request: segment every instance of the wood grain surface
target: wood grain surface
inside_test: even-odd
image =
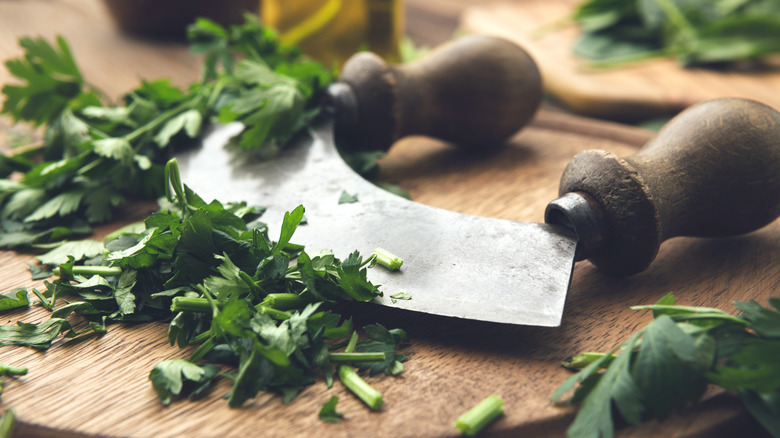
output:
[[[630,305],[652,303],[671,290],[683,304],[719,307],[735,313],[733,301],[754,298],[765,305],[767,296],[777,296],[780,224],[776,223],[746,236],[723,239],[676,238],[663,245],[658,258],[647,271],[629,278],[604,275],[587,262],[577,263],[561,328],[543,328],[502,325],[438,317],[367,305],[358,307],[357,326],[375,322],[406,329],[412,342],[402,350],[411,358],[399,378],[369,378],[370,383],[385,394],[385,407],[373,414],[337,384],[330,390],[320,381],[286,406],[277,395],[262,394],[239,409],[230,410],[222,396],[229,387],[224,381],[198,402],[181,401],[164,408],[158,401],[147,378],[152,366],[159,361],[188,354],[167,344],[164,323],[111,325],[106,335],[76,343],[59,340],[46,352],[7,346],[0,347],[0,362],[29,367],[29,375],[7,380],[0,407],[13,408],[20,423],[16,436],[51,437],[96,436],[148,437],[153,436],[325,436],[428,437],[455,436],[454,418],[491,393],[504,397],[506,410],[485,436],[561,436],[573,417],[573,409],[550,404],[549,395],[570,374],[558,364],[569,355],[585,350],[605,350],[625,339],[651,317],[629,309]],[[531,124],[512,139],[504,148],[490,151],[464,151],[430,138],[414,137],[398,141],[382,161],[382,180],[402,185],[419,202],[456,211],[511,220],[542,221],[544,206],[557,195],[558,180],[566,163],[578,151],[598,147],[624,156],[633,153],[653,135],[647,131],[571,116],[543,109]],[[117,32],[96,0],[0,1],[0,54],[4,58],[19,54],[13,42],[18,35],[39,33],[48,38],[58,32],[67,38],[88,79],[114,96],[135,85],[140,78],[170,77],[179,84],[197,77],[198,60],[193,60],[182,45],[132,39]],[[717,396],[662,423],[653,422],[620,431],[620,436],[731,436],[736,429],[753,425],[734,398]],[[31,280],[27,264],[34,262],[33,255],[5,251],[0,254],[0,292],[5,293],[16,287],[40,287],[40,282]],[[347,419],[339,424],[324,424],[316,417],[321,405],[336,393],[340,398],[338,409]],[[40,321],[48,316],[41,308],[3,315],[3,323]],[[145,208],[126,209],[122,219],[97,231],[98,236],[144,214]]]
[[[621,120],[634,120],[673,114],[696,102],[719,97],[744,97],[760,101],[776,108],[780,108],[780,71],[776,68],[763,71],[724,71],[696,68],[684,69],[673,59],[657,59],[632,65],[625,68],[601,70],[588,69],[585,61],[572,53],[572,47],[579,35],[579,30],[575,25],[548,32],[539,32],[543,27],[559,23],[570,15],[580,0],[525,0],[521,1],[491,2],[470,7],[462,14],[462,25],[467,31],[495,34],[517,42],[526,48],[539,64],[547,90],[573,111],[583,115]]]

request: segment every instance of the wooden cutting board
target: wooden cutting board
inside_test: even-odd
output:
[[[452,425],[456,417],[492,392],[505,398],[505,415],[489,428],[489,436],[560,436],[573,418],[573,409],[551,405],[549,395],[570,374],[558,364],[569,355],[585,350],[603,351],[622,341],[651,318],[647,314],[629,310],[629,305],[651,303],[673,290],[683,304],[720,307],[735,313],[733,301],[754,298],[764,304],[778,283],[780,224],[776,222],[762,230],[741,237],[712,240],[678,238],[665,244],[648,272],[623,279],[604,275],[587,262],[577,264],[561,328],[520,327],[444,318],[370,306],[355,319],[358,326],[376,322],[406,329],[412,342],[402,351],[411,358],[399,378],[369,378],[370,383],[385,394],[385,408],[373,414],[337,384],[331,390],[319,381],[286,407],[276,395],[262,394],[240,409],[229,410],[222,396],[229,387],[224,381],[198,402],[182,401],[163,408],[148,381],[149,370],[161,360],[187,356],[187,352],[167,345],[165,324],[112,325],[104,336],[77,343],[58,341],[46,353],[13,346],[0,346],[0,362],[29,367],[29,375],[16,379],[6,379],[0,409],[13,408],[19,421],[18,436],[64,437],[79,436],[174,437],[249,436],[318,436],[435,437],[457,435]],[[398,142],[382,162],[382,179],[405,187],[417,201],[460,212],[523,221],[542,221],[544,206],[557,195],[558,178],[569,159],[581,149],[600,148],[624,155],[633,153],[652,136],[647,131],[542,110],[533,123],[499,151],[468,153],[422,136]],[[3,58],[17,53],[7,45],[14,36],[39,31],[49,38],[55,31],[68,37],[88,79],[114,96],[136,84],[139,77],[154,78],[166,75],[184,84],[197,74],[186,67],[190,61],[185,48],[128,38],[116,32],[96,1],[81,0],[0,2],[0,39]],[[623,431],[622,436],[728,436],[735,428],[751,424],[735,399],[715,397],[661,424],[653,422]],[[16,287],[40,287],[40,281],[31,281],[27,263],[34,263],[33,255],[7,251],[0,253],[0,292],[5,293]],[[316,417],[321,405],[336,393],[340,398],[338,410],[347,416],[343,423],[325,425]],[[1,315],[4,323],[41,321],[49,316],[41,308]],[[97,231],[99,235],[144,215],[145,209],[127,210],[118,221]],[[53,21],[39,21],[45,15]]]
[[[166,408],[159,404],[146,376],[160,360],[187,356],[187,352],[167,345],[165,324],[113,325],[105,336],[76,343],[59,341],[46,353],[18,347],[0,347],[1,362],[29,367],[29,375],[6,382],[1,406],[13,408],[20,419],[22,436],[80,436],[245,436],[262,430],[264,436],[356,436],[431,437],[456,435],[452,423],[460,413],[493,392],[506,400],[506,414],[489,429],[498,436],[559,436],[572,420],[572,409],[553,406],[548,396],[570,374],[558,365],[566,356],[585,350],[606,351],[649,321],[649,314],[628,310],[630,305],[652,303],[672,290],[683,304],[718,307],[734,312],[732,301],[755,298],[764,303],[776,288],[780,258],[780,224],[775,224],[744,237],[713,240],[680,238],[666,243],[648,272],[620,279],[603,274],[586,262],[577,264],[561,328],[509,326],[416,314],[388,308],[371,307],[356,319],[359,326],[375,322],[408,330],[412,343],[402,351],[410,357],[400,378],[372,378],[368,380],[385,395],[386,405],[380,413],[371,413],[338,385],[329,390],[319,381],[286,407],[276,395],[263,394],[240,409],[229,410],[222,396],[229,387],[224,381],[202,400],[177,402]],[[541,221],[544,205],[556,195],[557,177],[570,157],[581,149],[598,148],[630,155],[651,136],[645,131],[544,111],[502,150],[478,155],[466,153],[428,138],[410,138],[397,143],[383,162],[383,180],[402,184],[420,202],[462,212],[515,220]],[[651,423],[623,432],[627,436],[729,434],[731,427],[744,427],[746,414],[733,399],[714,399],[661,424]],[[26,266],[33,256],[6,252],[0,255],[0,290],[41,285],[31,280]],[[321,405],[334,394],[340,395],[339,409],[348,419],[340,424],[322,424],[316,415]],[[46,311],[34,310],[3,315],[5,321],[36,321],[47,317]]]
[[[462,25],[468,31],[498,35],[517,42],[527,49],[538,63],[548,91],[568,107],[579,114],[618,120],[634,120],[672,114],[696,102],[719,97],[742,97],[761,101],[775,108],[780,108],[780,70],[738,72],[734,71],[720,71],[697,68],[685,69],[672,59],[658,59],[640,63],[624,68],[595,71],[588,68],[586,62],[572,54],[572,46],[580,35],[577,26],[569,26],[555,31],[540,33],[542,27],[557,23],[568,17],[583,0],[524,0],[516,1],[487,2],[467,8],[462,15]]]

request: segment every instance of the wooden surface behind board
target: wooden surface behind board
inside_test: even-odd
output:
[[[368,306],[356,324],[378,323],[406,329],[413,342],[402,351],[410,357],[400,378],[372,378],[368,380],[385,395],[386,405],[380,413],[371,413],[337,384],[329,390],[319,381],[286,407],[278,396],[263,393],[240,409],[230,410],[222,397],[228,386],[224,381],[202,400],[177,402],[166,408],[160,405],[147,379],[151,367],[160,361],[188,354],[167,344],[164,324],[113,325],[105,336],[78,343],[58,342],[45,353],[18,347],[0,346],[0,362],[29,367],[28,376],[7,380],[0,407],[14,409],[20,422],[19,436],[311,436],[435,437],[455,435],[454,418],[492,392],[501,395],[506,402],[505,413],[489,430],[491,436],[560,436],[572,418],[572,409],[553,406],[548,400],[552,390],[570,374],[559,366],[561,359],[583,350],[607,350],[648,321],[649,315],[629,310],[629,305],[651,303],[673,290],[683,304],[719,307],[734,312],[732,301],[754,298],[763,303],[777,289],[780,239],[780,224],[776,223],[743,237],[713,240],[678,238],[664,245],[657,260],[647,272],[625,279],[604,275],[585,262],[577,264],[561,328],[509,326],[437,317]],[[399,141],[382,162],[382,180],[397,183],[410,192],[416,201],[460,212],[512,220],[541,221],[545,204],[556,196],[558,178],[569,159],[581,149],[600,148],[624,155],[633,153],[652,136],[646,131],[542,110],[531,125],[500,150],[481,154],[467,153],[437,141],[419,137]],[[18,35],[40,33],[47,38],[59,32],[67,37],[89,80],[113,96],[136,85],[138,78],[172,77],[180,85],[197,77],[197,65],[182,46],[137,40],[117,33],[95,0],[0,2],[0,47],[2,58],[19,54],[11,44]],[[622,436],[728,436],[747,416],[731,399],[714,398],[661,424],[652,423],[622,431]],[[34,256],[7,251],[0,253],[0,292],[41,285],[31,280],[27,267]],[[323,424],[317,417],[320,406],[334,394],[340,395],[339,409],[347,418],[340,424]],[[32,322],[48,317],[42,309],[3,314],[4,322],[20,320]],[[145,211],[127,211],[118,223],[136,219]]]
[[[528,50],[538,63],[548,91],[571,109],[582,115],[623,120],[638,119],[673,114],[696,102],[719,97],[742,97],[757,100],[780,109],[780,70],[748,72],[720,71],[696,68],[684,69],[673,59],[655,59],[622,68],[596,71],[586,68],[586,62],[572,53],[572,46],[579,36],[579,29],[574,25],[544,33],[538,33],[543,26],[558,23],[569,16],[582,0],[526,0],[490,2],[469,7],[462,15],[462,25],[468,31],[498,35],[517,42]]]

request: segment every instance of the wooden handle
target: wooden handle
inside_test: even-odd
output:
[[[336,112],[335,132],[338,146],[350,149],[388,149],[397,139],[409,135],[426,135],[467,147],[482,147],[500,144],[523,127],[533,116],[541,102],[542,90],[540,74],[534,62],[524,50],[507,40],[486,36],[470,35],[441,46],[423,59],[397,67],[390,66],[376,55],[366,52],[354,55],[344,66],[338,83],[330,89]]]
[[[692,106],[673,119],[646,145],[637,153],[624,159],[604,151],[586,151],[576,155],[564,171],[559,191],[563,197],[547,206],[546,221],[554,223],[569,222],[584,244],[580,258],[588,258],[597,266],[612,273],[631,274],[645,269],[654,258],[662,241],[677,236],[721,237],[746,233],[767,225],[780,215],[780,113],[765,105],[745,99],[728,98],[709,101]],[[587,214],[576,213],[567,203],[581,207]],[[599,238],[587,237],[600,234]]]

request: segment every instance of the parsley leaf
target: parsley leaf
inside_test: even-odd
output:
[[[584,353],[564,364],[569,367],[582,367],[580,371],[566,380],[551,397],[556,401],[579,384],[570,401],[581,405],[579,411],[568,432],[570,437],[613,436],[616,420],[613,416],[615,407],[626,424],[638,424],[650,415],[662,420],[672,412],[698,400],[703,394],[707,383],[714,383],[724,388],[739,391],[746,406],[769,431],[777,431],[777,424],[771,418],[780,412],[776,401],[780,395],[780,339],[774,336],[780,328],[780,319],[776,310],[762,307],[754,301],[735,304],[744,312],[737,317],[716,309],[675,305],[671,293],[654,305],[634,307],[652,310],[654,319],[625,342],[606,354]],[[773,298],[769,300],[776,309],[778,300]]]
[[[183,396],[194,398],[201,394],[208,388],[219,371],[217,366],[209,364],[200,366],[183,359],[165,360],[157,364],[150,373],[149,378],[163,405],[169,405],[173,396]]]
[[[339,400],[338,396],[333,395],[329,401],[324,404],[318,414],[319,418],[323,421],[332,423],[339,422],[343,419],[344,415],[336,411],[336,406]]]
[[[14,293],[15,298],[6,294],[4,295],[0,295],[0,312],[21,308],[25,308],[29,306],[29,302],[26,289],[16,289],[10,293]]]

